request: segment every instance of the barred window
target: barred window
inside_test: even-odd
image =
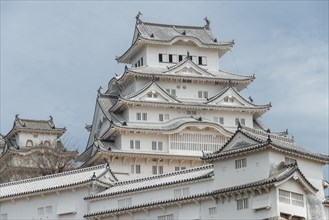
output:
[[[249,208],[248,199],[249,198],[245,198],[241,199],[238,199],[237,202],[237,210],[240,210]]]
[[[119,199],[118,202],[118,208],[122,208],[131,206],[132,204],[132,198],[126,198],[122,199]]]
[[[247,167],[247,165],[246,158],[242,158],[244,159],[235,160],[235,168],[238,169],[245,167]]]
[[[47,214],[51,214],[52,212],[52,206],[47,206],[46,205],[45,210]]]
[[[173,214],[170,214],[166,215],[158,216],[158,220],[174,220],[174,215]]]
[[[215,207],[210,207],[209,210],[209,215],[216,215],[217,213],[217,208]]]
[[[304,195],[279,189],[279,201],[283,203],[290,204],[296,206],[304,207],[304,203],[303,196]]]

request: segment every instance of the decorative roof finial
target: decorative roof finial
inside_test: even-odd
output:
[[[267,143],[271,143],[272,141],[270,135],[268,135],[267,142]]]
[[[101,91],[102,87],[100,86],[98,90],[97,91],[99,96],[101,93]]]
[[[50,117],[50,121],[53,121],[53,118],[50,114],[49,119]]]
[[[142,14],[139,10],[138,13],[135,18],[136,18],[136,22],[137,24],[141,24],[142,23],[142,19],[141,21],[140,17]]]
[[[250,102],[253,102],[253,100],[251,96],[247,97],[249,98]]]
[[[243,129],[242,128],[240,121],[238,121],[238,128],[237,126],[238,130],[239,130]]]
[[[206,22],[205,28],[208,29],[210,29],[210,21],[206,16],[204,19]]]
[[[19,120],[19,114],[16,114],[15,117],[16,120]]]

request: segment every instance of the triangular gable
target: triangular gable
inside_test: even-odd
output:
[[[253,107],[255,107],[254,106],[242,97],[231,87],[228,87],[216,95],[209,99],[209,102],[206,103],[210,105],[233,106]]]
[[[159,86],[157,83],[153,82],[146,87],[145,87],[133,96],[130,96],[129,99],[132,100],[144,101],[157,102],[163,102],[178,103],[179,101],[175,99]]]
[[[300,188],[303,189],[306,193],[310,193],[314,194],[319,190],[313,186],[309,181],[301,172],[298,167],[293,173],[287,176],[282,180],[275,184],[277,186],[281,185],[288,181],[295,182],[293,183],[299,184],[303,187]]]
[[[187,58],[186,59],[175,65],[171,67],[166,71],[163,73],[168,74],[178,75],[191,76],[196,76],[209,77],[213,77],[215,76],[208,72],[204,69],[200,67],[191,60]]]
[[[247,136],[240,132],[239,132],[230,140],[225,145],[220,151],[220,153],[227,151],[239,149],[241,149],[252,146],[252,145],[256,145],[261,143],[261,141],[259,141],[259,142]]]

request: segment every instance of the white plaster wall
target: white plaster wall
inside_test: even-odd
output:
[[[179,205],[167,206],[162,209],[158,208],[150,209],[147,213],[139,211],[131,213],[131,215],[123,215],[117,216],[117,219],[157,219],[159,216],[173,214],[175,219],[264,219],[277,216],[277,210],[275,204],[268,209],[262,209],[256,211],[252,209],[253,197],[249,197],[249,208],[241,210],[237,210],[237,203],[235,199],[227,200],[228,199],[216,201],[211,199],[204,200],[200,200],[196,202],[182,203]],[[270,196],[271,202],[276,203],[275,198],[275,189],[270,191]],[[209,214],[209,208],[216,207],[217,212],[214,216]],[[107,204],[103,201],[103,208],[112,209],[114,204]],[[92,202],[90,207],[95,207],[97,202]],[[115,219],[112,217],[107,217],[101,219]],[[114,197],[109,200],[115,199]],[[162,193],[166,195],[166,192]]]
[[[197,46],[191,45],[176,45],[172,46],[152,45],[147,45],[147,65],[150,66],[154,67],[161,66],[170,66],[175,64],[167,63],[160,63],[158,59],[158,54],[162,53],[167,54],[187,55],[187,51],[189,51],[190,55],[193,56],[203,56],[207,57],[207,65],[199,65],[203,68],[211,70],[218,70],[219,68],[219,62],[218,51],[214,49],[213,51],[212,49],[198,48]]]
[[[159,114],[169,114],[170,121],[176,118],[185,117],[191,117],[191,115],[186,112],[194,109],[182,109],[184,108],[178,109],[174,108],[150,107],[135,106],[128,109],[127,111],[129,116],[129,122],[141,123],[145,124],[150,123],[163,123],[167,120],[164,119],[164,122],[159,122]],[[211,122],[215,122],[214,117],[224,117],[224,123],[222,126],[226,128],[236,129],[238,127],[235,123],[236,118],[245,118],[245,126],[253,128],[253,117],[251,114],[240,112],[234,112],[214,110],[195,110],[197,115],[192,115],[193,117],[198,119],[200,117]],[[137,120],[136,115],[137,112],[143,113],[147,113],[147,120],[145,121],[141,120]]]
[[[323,169],[324,169],[321,163],[318,163],[312,160],[307,159],[294,156],[295,155],[289,155],[277,152],[278,151],[271,151],[270,156],[270,162],[271,166],[277,166],[280,162],[284,162],[285,161],[285,157],[288,157],[296,160],[299,168],[304,175],[310,183],[318,189],[317,196],[324,198],[324,190],[322,185],[322,181],[324,178],[323,173]]]
[[[44,198],[40,195],[28,197],[24,197],[10,201],[12,200],[0,201],[0,215],[7,213],[8,215],[8,219],[71,219],[83,219],[83,217],[86,213],[87,207],[87,203],[82,198],[88,195],[88,191],[86,187],[84,188],[75,189],[75,193],[71,190],[61,191],[58,196],[55,192],[51,193],[44,193]],[[76,210],[76,214],[57,215],[57,209],[59,203],[68,205],[75,204]],[[38,215],[38,208],[47,206],[52,206],[52,213],[46,213],[43,215]]]
[[[38,136],[37,137],[33,137],[34,134],[32,133],[23,132],[19,132],[16,137],[16,141],[18,145],[18,146],[23,148],[27,146],[26,145],[27,140],[32,140],[33,144],[33,146],[37,146],[41,144],[41,142],[48,141],[49,141],[51,146],[55,146],[54,145],[57,141],[57,135],[46,134],[38,133],[34,133]]]
[[[180,185],[166,186],[160,189],[155,190],[151,189],[146,189],[141,191],[137,191],[132,194],[121,194],[108,197],[104,199],[100,199],[92,201],[90,199],[90,212],[95,212],[103,210],[107,207],[108,210],[110,206],[112,210],[113,209],[118,208],[118,200],[126,198],[132,198],[132,206],[139,204],[148,203],[156,201],[165,200],[174,198],[174,190],[177,189],[188,187],[190,194],[195,194],[205,192],[209,190],[207,182],[213,181],[211,180],[206,180],[208,181],[196,182],[192,184],[190,183]]]
[[[306,198],[304,190],[303,190],[301,185],[292,179],[289,180],[278,186],[277,191],[277,196],[278,206],[279,212],[285,213],[289,213],[289,214],[303,217],[307,218],[306,201],[307,203]],[[279,201],[279,189],[301,194],[303,195],[304,203],[304,207],[301,207],[289,204],[283,203]]]
[[[223,188],[230,187],[236,185],[240,185],[261,180],[265,178],[269,177],[269,169],[268,156],[269,158],[268,152],[263,151],[256,154],[249,154],[245,156],[241,156],[222,160],[217,160],[213,162],[215,175],[217,177],[219,177],[215,179],[215,187],[219,188]],[[247,167],[236,169],[235,166],[235,160],[243,158],[247,158]]]
[[[129,158],[123,159],[124,158],[113,159],[111,163],[111,167],[112,171],[116,173],[120,173],[119,179],[122,180],[138,178],[152,176],[152,166],[163,166],[163,172],[165,173],[174,172],[176,167],[188,169],[195,167],[200,166],[204,163],[201,160],[199,161],[184,159],[186,160],[170,159],[162,159],[160,162],[158,159],[146,158],[137,158],[131,157],[133,158]],[[141,170],[140,174],[132,173],[131,170],[131,165],[140,165],[140,170]]]

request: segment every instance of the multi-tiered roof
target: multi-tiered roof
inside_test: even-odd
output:
[[[158,159],[171,158],[169,157],[191,160],[191,156],[196,160],[200,162],[201,151],[209,152],[218,150],[235,132],[238,120],[250,128],[266,130],[258,118],[271,108],[271,104],[258,105],[238,94],[255,79],[254,75],[245,76],[218,69],[218,59],[234,46],[234,41],[226,42],[220,42],[213,36],[208,18],[205,26],[190,26],[159,24],[143,22],[138,14],[136,18],[136,24],[132,44],[122,56],[116,58],[119,63],[131,64],[131,67],[126,66],[123,74],[112,78],[108,84],[108,88],[103,94],[99,88],[95,111],[92,125],[85,126],[90,133],[86,150],[80,158],[85,162],[85,166],[96,161],[102,161],[101,157],[110,158],[117,158],[119,154],[125,157],[138,158],[149,157]],[[129,143],[133,138],[144,139],[145,135],[156,135],[168,141],[161,148],[161,152],[152,150],[153,146],[142,143],[144,147],[136,151],[133,143],[128,147]]]

